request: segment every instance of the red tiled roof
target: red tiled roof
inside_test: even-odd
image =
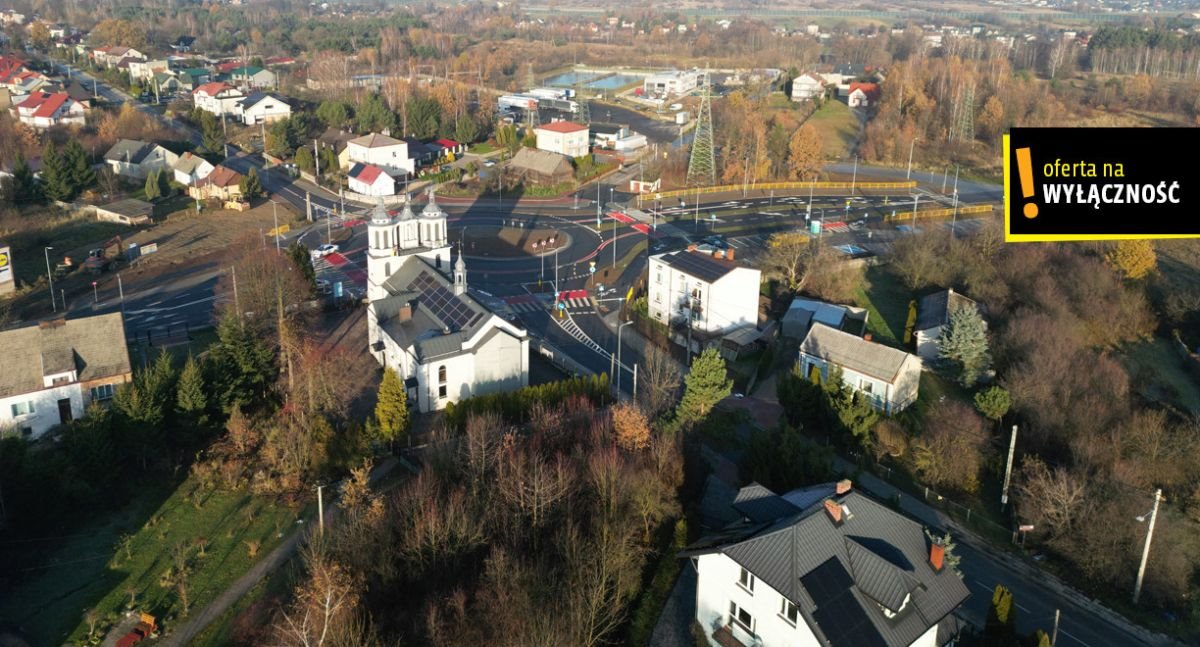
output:
[[[538,129],[561,133],[571,133],[588,130],[588,126],[582,125],[567,121],[559,121],[545,124],[536,127]]]
[[[445,138],[435,140],[435,144],[436,143],[446,148],[457,148],[459,145],[459,143],[453,140]]]
[[[193,92],[193,94],[199,94],[203,93],[209,96],[215,96],[222,91],[235,88],[223,82],[209,82],[197,87]]]
[[[53,116],[58,109],[66,102],[71,100],[68,94],[62,92],[54,93],[37,92],[32,94],[24,101],[18,105],[18,109],[33,110],[32,116],[48,118]]]
[[[356,178],[359,181],[372,186],[378,178],[383,174],[383,170],[375,165],[366,164],[360,169]]]
[[[220,73],[227,73],[243,65],[242,61],[230,61],[217,64],[215,69]]]
[[[867,97],[871,99],[877,99],[880,94],[880,89],[877,83],[867,83],[851,82],[849,92],[852,93],[858,90],[862,90]]]
[[[239,173],[229,168],[219,164],[208,176],[196,182],[197,187],[212,185],[223,188],[239,184],[243,176]]]

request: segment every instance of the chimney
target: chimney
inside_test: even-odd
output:
[[[397,314],[398,321],[402,323],[410,321],[412,317],[412,305],[410,301],[401,306]]]
[[[733,261],[734,259],[734,247],[729,247],[725,252],[725,256],[726,260]]]
[[[872,341],[872,334],[870,333],[865,333],[863,337],[864,340],[869,342]]]
[[[696,250],[697,246],[694,244],[690,244],[686,247],[688,252],[693,252]]]
[[[848,479],[843,479],[837,482],[835,491],[837,495],[841,496],[846,494],[851,491],[852,487],[852,482]]]
[[[932,541],[930,549],[930,554],[929,558],[930,564],[935,572],[939,572],[943,569],[945,546],[938,541]]]
[[[824,502],[824,507],[835,526],[842,524],[842,509],[840,505],[831,499],[826,499]]]
[[[718,249],[713,252],[713,257],[717,259],[724,259],[725,257],[725,252],[722,250]]]

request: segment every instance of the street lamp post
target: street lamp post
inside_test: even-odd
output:
[[[853,196],[855,192],[857,171],[858,160],[858,156],[856,153],[854,160],[854,168],[852,178],[851,196]]]
[[[906,179],[911,179],[911,170],[913,154],[914,146],[915,148],[915,142],[919,139],[915,136],[910,144],[910,151],[908,161],[908,166],[906,174]]]
[[[602,200],[601,197],[601,186],[599,180],[597,180],[597,197],[596,202],[597,206],[596,217],[596,221],[597,231],[599,232],[601,225]]]
[[[621,362],[622,347],[621,344],[621,334],[624,327],[633,323],[632,320],[620,324],[618,328],[617,350],[616,359],[616,385],[618,396],[619,398],[621,378],[621,373],[623,366]]]
[[[810,183],[810,193],[809,200],[807,205],[806,218],[806,222],[811,219],[811,215],[813,198],[813,192],[818,175],[814,172],[813,178]]]
[[[44,248],[44,252],[46,263],[47,274],[52,305],[52,311],[56,313],[57,311],[53,288],[53,278],[48,257],[48,252],[54,248],[48,246]]]
[[[280,234],[277,215],[277,206],[278,204],[275,200],[271,200],[273,208],[274,232],[277,255],[280,253]]]
[[[914,203],[912,217],[912,221],[913,233],[916,234],[916,227],[917,207],[919,200],[920,194],[915,192],[914,197]]]
[[[1150,548],[1160,502],[1162,499],[1162,488],[1155,490],[1153,507],[1149,517],[1149,523],[1140,564],[1137,576],[1132,599],[1135,606],[1138,602],[1141,591]],[[1146,521],[1146,515],[1142,515],[1135,518],[1140,522]]]

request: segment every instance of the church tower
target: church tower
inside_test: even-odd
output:
[[[424,248],[420,255],[431,260],[439,271],[446,275],[450,275],[451,249],[448,244],[447,215],[436,202],[436,197],[431,187],[429,194],[429,201],[422,211],[418,222],[420,247]]]
[[[465,293],[467,288],[466,279],[466,267],[462,249],[460,245],[458,258],[454,268],[454,287],[453,291],[455,295],[461,295]]]
[[[394,220],[387,210],[381,198],[376,206],[368,225],[368,299],[374,300],[384,297],[386,293],[382,286],[399,264],[396,251],[400,243],[398,239],[398,229]]]

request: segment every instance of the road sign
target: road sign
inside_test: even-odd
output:
[[[1029,532],[1034,530],[1035,526],[1031,524],[1019,525],[1019,532]]]
[[[596,272],[596,264],[593,260],[590,264],[589,268],[589,272],[593,274]]]
[[[563,301],[557,301],[557,306],[559,310],[565,310],[566,308],[566,303]]]
[[[140,254],[143,255],[151,254],[157,252],[157,243],[147,243],[142,245],[140,249]]]

